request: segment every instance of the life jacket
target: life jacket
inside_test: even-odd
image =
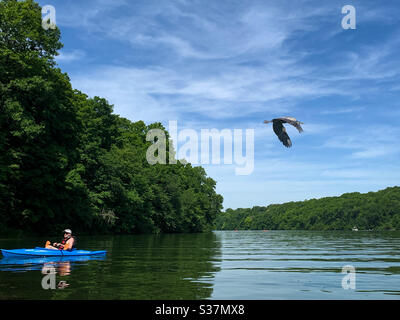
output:
[[[72,247],[68,249],[70,251],[76,247],[76,238],[75,236],[71,236],[67,238],[63,238],[58,247],[58,249],[62,250],[69,239],[70,240],[72,237],[74,240]]]

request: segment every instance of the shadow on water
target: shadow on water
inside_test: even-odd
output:
[[[88,250],[107,250],[107,257],[78,257],[65,259],[51,258],[13,259],[7,258],[0,258],[0,299],[207,299],[212,295],[214,274],[220,270],[217,264],[220,254],[220,243],[214,233],[205,233],[201,234],[175,234],[120,236],[79,237],[79,247]],[[39,243],[44,241],[36,239],[14,240],[0,239],[0,247],[6,249],[35,247]],[[50,289],[46,290],[42,288],[42,279],[49,274],[49,269],[54,270],[57,284],[65,284],[54,290]]]

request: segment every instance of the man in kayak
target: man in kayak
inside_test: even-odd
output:
[[[64,236],[63,240],[59,243],[53,243],[53,245],[50,245],[50,241],[47,241],[45,247],[50,249],[63,250],[72,250],[75,246],[75,238],[76,237],[72,236],[72,231],[69,229],[65,229],[64,232]]]

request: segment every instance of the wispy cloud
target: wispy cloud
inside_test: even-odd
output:
[[[56,61],[59,62],[64,62],[68,63],[74,61],[83,59],[85,57],[85,53],[83,50],[75,49],[77,50],[66,51],[62,50],[64,51],[59,52],[59,54],[56,58]]]
[[[362,107],[352,107],[342,108],[338,107],[340,108],[331,109],[322,111],[321,114],[328,115],[333,115],[346,114],[358,112],[362,111],[366,108]]]
[[[79,74],[73,74],[72,79],[75,86],[80,88],[92,95],[102,95],[115,102],[120,109],[133,113],[143,110],[142,115],[147,111],[153,114],[155,106],[181,113],[196,113],[212,118],[225,118],[236,117],[239,113],[243,116],[248,115],[262,111],[266,112],[275,108],[281,112],[289,111],[291,105],[290,100],[336,94],[340,94],[336,89],[327,87],[311,81],[294,80],[290,77],[291,71],[278,69],[274,72],[253,70],[252,68],[241,66],[234,66],[216,67],[213,73],[199,73],[195,74],[187,71],[164,68],[145,68],[147,69],[112,66],[98,66],[96,70]],[[146,115],[144,120],[151,120]],[[297,72],[301,71],[297,67]]]
[[[346,149],[351,150],[351,157],[356,158],[363,158],[365,159],[381,157],[398,153],[400,152],[400,147],[398,144],[398,138],[400,135],[400,128],[386,125],[380,125],[378,126],[369,126],[365,128],[344,132],[338,136],[330,139],[323,146],[329,148]]]

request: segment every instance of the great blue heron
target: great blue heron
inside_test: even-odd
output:
[[[278,137],[281,142],[288,148],[292,146],[292,143],[289,136],[288,135],[284,126],[283,127],[283,123],[287,123],[293,125],[300,133],[304,131],[303,130],[301,126],[303,123],[292,117],[280,117],[282,118],[277,118],[270,121],[265,120],[264,123],[268,123],[272,122],[273,124],[273,129],[275,133]]]

